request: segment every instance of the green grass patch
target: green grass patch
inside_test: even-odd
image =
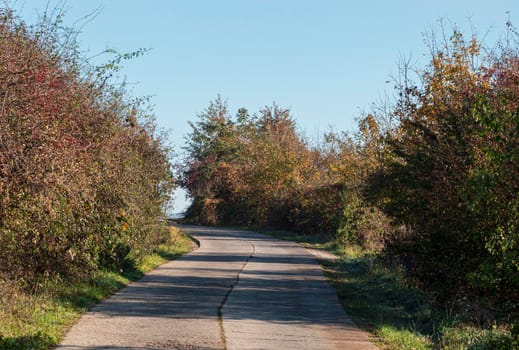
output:
[[[418,290],[406,286],[402,274],[395,268],[387,267],[375,260],[375,256],[365,253],[360,255],[357,251],[355,255],[343,255],[339,261],[324,263],[326,273],[332,284],[336,289],[340,300],[348,314],[356,321],[359,326],[375,334],[388,349],[432,349],[433,335],[437,318],[427,297]]]
[[[413,350],[426,350],[431,348],[431,343],[429,338],[420,335],[416,332],[405,329],[398,329],[388,325],[380,326],[376,331],[377,336],[382,339],[387,346],[392,349]]]
[[[417,288],[412,288],[403,271],[398,266],[390,264],[377,253],[366,251],[357,246],[340,246],[329,237],[317,236],[308,236],[282,231],[263,230],[257,231],[277,238],[294,241],[308,247],[325,249],[338,255],[339,259],[335,261],[322,261],[323,268],[331,284],[336,288],[339,299],[348,315],[356,322],[359,327],[375,335],[378,343],[383,349],[398,350],[404,349],[423,350],[429,349],[464,350],[519,349],[519,343],[512,336],[508,326],[500,327],[495,326],[485,327],[473,323],[470,314],[455,311],[433,304],[427,294]]]
[[[439,348],[447,350],[461,349],[480,350],[485,350],[489,349],[498,350],[502,350],[519,349],[519,342],[515,338],[515,342],[508,332],[502,329],[493,328],[487,329],[483,329],[472,326],[465,326],[463,327],[452,327],[443,329],[442,336],[439,343]]]
[[[33,294],[25,293],[14,285],[4,282],[0,282],[0,349],[12,350],[47,349],[59,343],[67,329],[78,320],[81,315],[90,307],[126,285],[130,282],[139,279],[143,274],[168,261],[186,253],[192,249],[192,240],[175,228],[170,228],[171,238],[168,244],[162,245],[146,256],[138,264],[131,266],[119,273],[108,271],[99,271],[88,280],[71,283],[66,281],[47,281],[45,285],[40,288],[41,292]]]

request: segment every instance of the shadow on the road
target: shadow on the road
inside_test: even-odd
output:
[[[287,323],[333,325],[345,324],[343,313],[326,312],[327,317],[315,317],[327,308],[336,307],[336,303],[330,301],[336,300],[335,292],[324,282],[322,274],[312,259],[305,256],[295,256],[291,257],[271,255],[254,257],[249,263],[248,268],[241,272],[238,284],[233,289],[231,298],[232,302],[223,308],[224,319],[268,321],[274,323]],[[192,254],[181,259],[189,261],[210,262],[206,266],[197,268],[185,267],[185,276],[169,276],[167,270],[183,271],[182,269],[164,266],[121,291],[111,298],[93,308],[92,312],[104,314],[102,317],[158,317],[183,319],[194,318],[214,318],[218,307],[231,287],[236,284],[237,268],[219,268],[225,262],[245,262],[245,257],[222,254]],[[292,264],[296,261],[300,263],[301,268],[281,270],[285,264]],[[276,270],[270,270],[270,264],[278,264]],[[193,270],[199,274],[192,276]]]
[[[260,261],[266,264],[301,264],[305,265],[310,264],[314,264],[316,260],[313,256],[307,255],[293,255],[289,256],[285,255],[281,255],[269,254],[268,256],[255,255],[251,259],[255,261]],[[192,254],[182,257],[183,260],[190,261],[194,261],[214,263],[221,262],[244,262],[248,255],[246,254],[236,254],[214,253],[201,253],[199,254]]]
[[[342,310],[338,305],[335,291],[328,285],[314,257],[303,250],[294,250],[289,254],[285,254],[285,247],[293,249],[293,244],[272,239],[263,235],[243,231],[201,228],[189,228],[189,232],[193,233],[202,243],[201,249],[176,260],[174,264],[167,264],[160,267],[93,308],[92,312],[101,318],[124,317],[147,318],[152,317],[174,319],[215,319],[220,310],[224,320],[235,321],[248,320],[287,324],[320,325],[328,328],[339,327],[354,328],[353,323],[346,318]],[[249,249],[242,249],[244,241],[256,246],[272,248],[259,250],[251,257]],[[204,250],[204,244],[218,246],[219,252]],[[171,349],[183,349],[170,345]],[[248,266],[241,271],[246,261]],[[87,347],[76,347],[80,349],[91,349]],[[241,243],[241,249],[236,248]]]
[[[221,350],[220,348],[206,347],[199,347],[201,346],[194,347],[190,345],[180,345],[165,344],[161,345],[155,345],[135,347],[135,346],[130,347],[122,346],[115,346],[111,345],[101,346],[88,346],[66,345],[66,349],[91,350],[162,350],[166,349],[173,350]],[[61,349],[58,345],[57,350]]]

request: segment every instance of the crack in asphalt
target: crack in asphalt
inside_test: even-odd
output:
[[[222,343],[223,343],[224,350],[227,350],[226,340],[225,333],[223,325],[223,317],[222,310],[226,303],[235,286],[239,283],[240,279],[240,275],[248,263],[250,259],[254,256],[255,252],[255,245],[249,241],[248,243],[251,245],[252,249],[251,253],[246,259],[244,263],[238,272],[235,281],[231,285],[218,308],[217,309],[217,316],[220,329]]]

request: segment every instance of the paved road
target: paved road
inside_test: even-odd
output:
[[[178,259],[163,265],[92,309],[72,328],[58,348],[62,350],[95,349],[177,349],[181,350],[246,349],[377,349],[368,340],[367,335],[357,329],[340,307],[334,290],[326,281],[319,266],[311,254],[296,244],[273,239],[259,234],[231,229],[184,226],[201,243],[199,249]]]

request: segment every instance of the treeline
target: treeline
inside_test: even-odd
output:
[[[355,134],[329,132],[319,144],[307,142],[298,131],[289,111],[276,106],[267,107],[252,115],[242,108],[233,116],[220,98],[210,104],[192,125],[192,132],[188,135],[187,156],[180,176],[181,184],[194,200],[187,212],[187,220],[205,224],[224,224],[282,228],[313,234],[330,234],[341,244],[357,244],[380,251],[403,266],[414,283],[428,290],[438,301],[469,295],[497,301],[508,314],[515,312],[519,294],[519,76],[518,33],[508,24],[506,40],[489,49],[474,37],[466,38],[457,30],[442,39],[429,38],[430,62],[418,72],[414,81],[410,78],[413,72],[404,62],[400,79],[396,79],[395,101],[361,118]]]
[[[258,114],[252,115],[245,109],[240,109],[235,116],[230,115],[225,102],[219,97],[200,115],[197,122],[191,124],[193,131],[187,138],[187,160],[183,162],[180,184],[187,189],[193,201],[186,214],[187,220],[204,224],[246,225],[253,227],[275,227],[317,234],[333,234],[338,231],[344,241],[353,241],[367,245],[378,244],[382,237],[380,227],[374,227],[371,221],[384,222],[383,214],[373,207],[364,208],[359,186],[379,157],[379,153],[365,152],[365,146],[377,142],[378,128],[374,118],[370,115],[361,122],[361,131],[354,137],[329,133],[319,147],[310,146],[297,131],[295,123],[288,110],[275,105],[263,108]],[[361,211],[364,221],[358,220]],[[345,216],[351,216],[346,223]]]
[[[60,15],[54,17],[44,16],[38,25],[28,26],[8,9],[0,10],[0,279],[17,281],[30,288],[43,279],[57,277],[75,278],[99,269],[119,269],[125,264],[139,259],[141,255],[166,237],[163,224],[158,221],[173,185],[167,149],[156,131],[153,116],[147,114],[140,100],[130,98],[122,85],[111,83],[110,76],[118,71],[121,61],[139,54],[116,55],[104,66],[91,66],[78,51],[74,31],[63,28]]]

